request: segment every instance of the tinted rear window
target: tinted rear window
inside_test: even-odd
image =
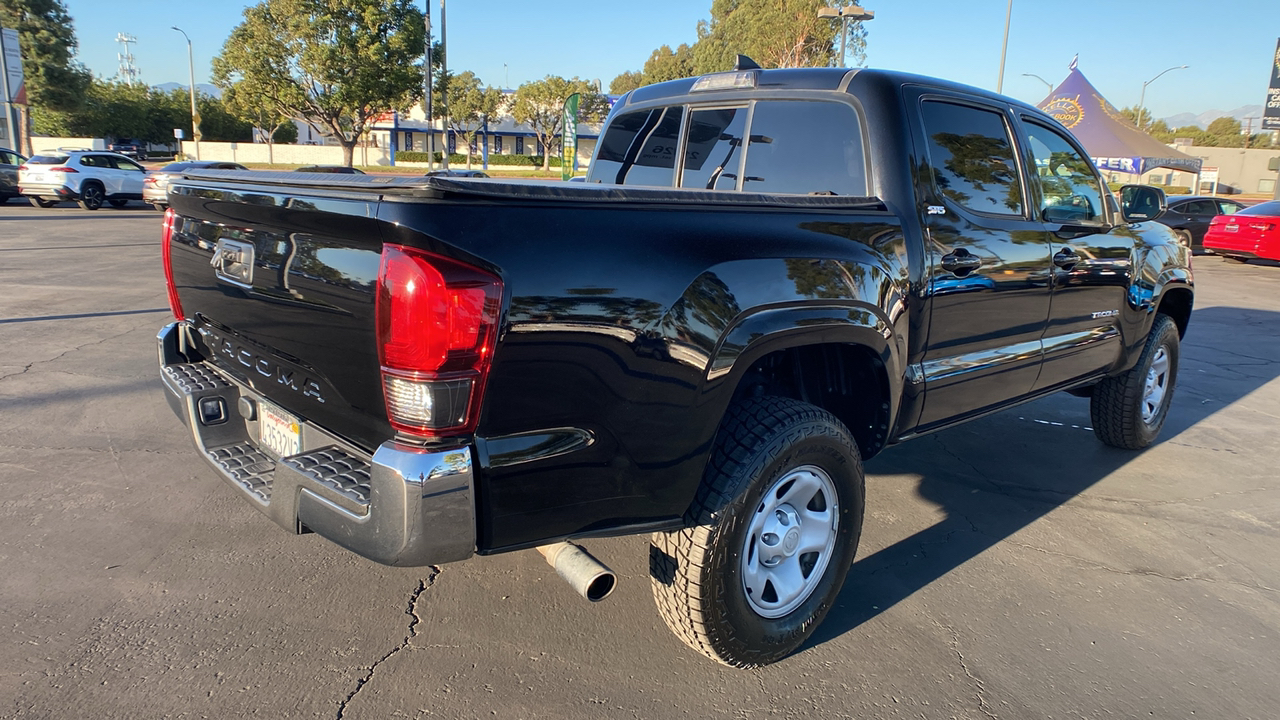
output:
[[[669,187],[673,185],[675,164],[683,107],[667,107],[628,113],[615,117],[603,139],[592,170],[592,178],[608,183]]]
[[[1265,202],[1239,211],[1236,215],[1280,216],[1280,201],[1274,201],[1270,202]]]
[[[28,164],[45,165],[57,165],[65,163],[69,159],[69,155],[38,155],[28,159]]]
[[[171,163],[163,167],[159,172],[176,172],[188,169],[192,167],[193,163],[183,162],[174,162],[176,163]]]

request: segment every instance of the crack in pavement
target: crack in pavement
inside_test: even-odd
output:
[[[419,585],[410,596],[405,613],[411,617],[405,637],[400,644],[369,666],[365,675],[358,680],[356,686],[340,704],[336,716],[337,720],[342,720],[349,705],[367,684],[371,682],[379,667],[388,660],[402,651],[411,648],[412,639],[418,635],[417,627],[421,621],[416,608],[417,603],[422,594],[429,588],[433,586],[441,571],[440,566],[430,565],[430,572],[426,578],[419,581]]]
[[[55,362],[71,353],[79,351],[94,345],[99,345],[135,332],[145,329],[142,325],[131,328],[123,332],[80,345],[66,350],[54,357],[44,360],[34,361],[28,364],[20,371],[0,376],[0,382],[25,374],[37,365],[45,364]]]
[[[942,630],[947,632],[951,637],[949,644],[955,654],[964,673],[976,686],[975,696],[978,702],[979,708],[987,717],[993,720],[998,720],[998,716],[991,709],[986,699],[986,690],[984,681],[970,670],[967,662],[959,647],[959,635],[955,629],[934,619],[933,622]]]

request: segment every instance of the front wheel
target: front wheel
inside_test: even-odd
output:
[[[653,535],[651,550],[652,589],[659,612],[671,630],[692,648],[718,662],[737,667],[754,667],[777,661],[798,648],[822,621],[840,591],[855,554],[861,531],[865,490],[860,454],[845,426],[831,414],[808,403],[767,396],[734,404],[726,416],[685,529]]]
[[[42,208],[51,208],[56,202],[48,200],[39,197],[29,196],[29,201],[32,206]]]
[[[1131,369],[1119,375],[1107,378],[1095,385],[1091,400],[1091,419],[1096,436],[1105,444],[1115,447],[1134,450],[1143,449],[1155,440],[1166,419],[1175,388],[1179,359],[1179,338],[1177,325],[1168,315],[1157,314],[1138,363]]]

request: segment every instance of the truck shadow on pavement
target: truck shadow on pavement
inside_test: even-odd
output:
[[[804,647],[810,647],[835,639],[877,616],[1091,488],[1141,454],[1102,446],[1089,427],[1089,401],[1062,393],[886,450],[867,464],[868,476],[905,474],[921,476],[917,495],[946,515],[942,521],[855,561],[831,612]],[[1182,341],[1178,383],[1169,416],[1153,450],[1280,376],[1280,312],[1229,307],[1210,307],[1194,312],[1187,336]],[[877,532],[875,480],[869,483],[868,511],[863,529],[863,548]]]

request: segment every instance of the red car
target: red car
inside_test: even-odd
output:
[[[1269,201],[1241,210],[1234,214],[1214,217],[1204,237],[1204,247],[1216,253],[1243,262],[1256,257],[1280,261],[1280,201]]]

